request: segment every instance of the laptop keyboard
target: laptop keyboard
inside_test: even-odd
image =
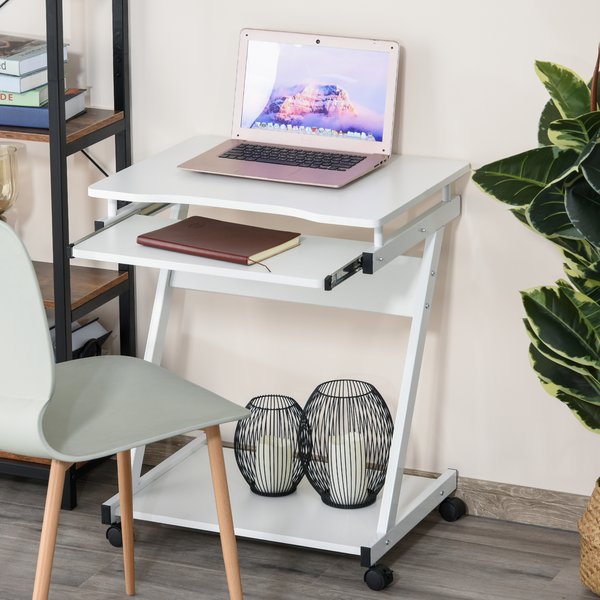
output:
[[[366,156],[308,150],[293,148],[242,143],[220,155],[220,158],[293,166],[339,171],[346,171],[363,160]]]

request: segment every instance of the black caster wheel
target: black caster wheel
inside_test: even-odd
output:
[[[110,544],[115,547],[122,547],[122,538],[121,523],[112,523],[107,529],[106,533],[106,537]]]
[[[371,590],[380,591],[386,588],[393,580],[393,571],[386,566],[378,564],[371,567],[364,573],[364,581]]]
[[[449,497],[441,502],[438,509],[440,514],[445,521],[452,522],[456,521],[466,514],[466,505],[463,500],[457,497]]]

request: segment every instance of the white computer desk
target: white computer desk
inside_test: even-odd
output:
[[[153,249],[136,244],[137,235],[166,224],[154,216],[132,214],[123,219],[121,214],[107,220],[105,228],[75,244],[72,256],[160,269],[145,358],[160,364],[173,287],[391,314],[411,320],[386,481],[375,504],[360,510],[343,510],[327,507],[305,479],[294,494],[279,499],[254,496],[239,472],[232,450],[226,450],[233,514],[238,536],[359,555],[364,566],[371,567],[411,529],[456,489],[457,471],[449,469],[435,479],[404,475],[405,459],[425,339],[445,226],[460,214],[460,197],[453,193],[453,183],[470,172],[466,161],[394,155],[388,165],[340,190],[239,179],[183,171],[176,166],[221,140],[203,135],[177,145],[89,187],[89,195],[109,200],[114,210],[117,201],[133,202],[124,213],[158,202],[170,203],[178,209],[171,215],[181,218],[190,205],[299,217],[312,222],[373,229],[373,242],[303,235],[300,246],[265,261],[271,272],[259,265],[244,266]],[[134,510],[135,518],[205,530],[218,531],[213,499],[205,483],[209,475],[204,440],[199,437],[140,478],[143,449],[134,452]],[[119,514],[118,495],[103,504],[104,521],[113,523]],[[406,256],[405,252],[424,241],[422,257]],[[384,224],[401,223],[394,231],[384,233]]]

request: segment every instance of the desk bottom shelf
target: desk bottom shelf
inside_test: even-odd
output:
[[[252,493],[239,471],[233,450],[225,448],[224,453],[236,536],[361,556],[362,566],[371,566],[456,488],[456,471],[448,470],[436,479],[404,475],[396,523],[384,536],[377,534],[377,525],[381,504],[381,494],[374,504],[366,508],[346,510],[327,507],[305,478],[292,495],[276,498],[262,497]],[[218,533],[218,526],[206,447],[199,444],[192,452],[186,447],[169,458],[162,473],[134,494],[134,518],[149,521]],[[104,504],[105,515],[110,511],[112,521],[118,513],[118,495]]]

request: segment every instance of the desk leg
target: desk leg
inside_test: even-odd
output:
[[[159,274],[150,324],[144,357],[144,360],[160,365],[164,348],[164,343],[170,307],[172,292],[170,285],[172,270],[162,269]],[[139,480],[141,475],[145,447],[134,448],[132,455],[132,478],[134,491],[137,489]]]
[[[160,365],[164,348],[166,330],[168,322],[172,293],[171,282],[172,271],[167,269],[161,269],[159,273],[149,328],[144,356],[144,360]]]
[[[400,494],[413,413],[427,329],[444,230],[442,228],[426,238],[420,270],[418,306],[412,321],[402,377],[400,393],[396,414],[385,486],[382,492],[382,499],[377,529],[379,535],[384,536],[396,523]]]

